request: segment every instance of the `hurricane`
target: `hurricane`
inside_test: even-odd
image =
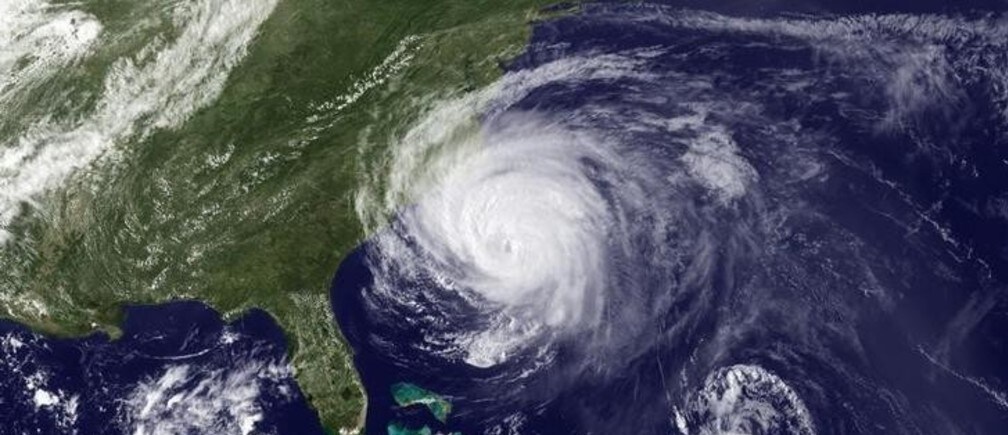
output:
[[[923,433],[965,433],[1005,414],[1002,387],[962,375],[948,364],[972,364],[951,354],[987,312],[958,313],[970,319],[935,329],[922,327],[921,318],[946,319],[956,314],[922,308],[934,298],[980,298],[1003,266],[994,245],[974,237],[953,219],[953,173],[1002,184],[994,144],[1004,144],[1008,117],[1004,19],[998,16],[885,15],[736,17],[664,5],[585,5],[570,16],[536,23],[530,44],[490,86],[432,97],[390,142],[361,141],[361,153],[383,151],[362,173],[355,209],[370,238],[344,263],[334,282],[334,309],[352,346],[373,406],[382,404],[383,386],[407,375],[439,388],[464,409],[452,427],[484,433],[662,433],[707,434]],[[957,413],[942,395],[951,388],[964,388],[975,411]],[[988,161],[966,157],[966,149],[990,154]],[[369,411],[369,423],[388,417],[390,411]],[[950,388],[956,376],[976,382]],[[980,199],[965,209],[984,208]]]
[[[488,321],[470,334],[449,333],[438,341],[449,345],[444,352],[464,352],[466,361],[481,367],[497,364],[529,343],[547,337],[582,335],[596,347],[638,338],[624,335],[641,333],[625,326],[644,323],[631,320],[651,310],[657,313],[671,300],[658,300],[646,290],[651,281],[671,281],[690,268],[685,258],[712,248],[713,241],[693,237],[716,226],[712,211],[732,208],[754,172],[735,154],[733,142],[716,126],[702,128],[703,114],[685,113],[682,130],[695,123],[701,127],[693,147],[669,163],[649,160],[649,152],[673,153],[673,149],[639,150],[621,138],[585,128],[585,121],[600,114],[596,111],[563,118],[531,110],[505,111],[474,129],[471,115],[492,109],[502,94],[516,100],[533,89],[528,84],[624,79],[637,73],[626,67],[640,61],[632,57],[561,60],[513,77],[479,94],[444,103],[407,135],[402,147],[395,148],[385,201],[391,209],[399,197],[415,200],[376,240],[373,261],[380,273],[377,285],[384,286],[393,299],[401,294],[395,287],[402,277],[435,283],[436,297],[447,293],[465,300]],[[706,190],[710,205],[705,211],[688,202],[690,188]],[[655,264],[654,270],[633,269],[635,273],[618,273],[625,264]],[[377,199],[359,196],[363,220]],[[625,295],[608,295],[616,287],[627,289]],[[691,268],[702,275],[703,262]],[[455,120],[455,124],[441,122],[442,117]]]

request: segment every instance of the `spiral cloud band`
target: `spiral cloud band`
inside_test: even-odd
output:
[[[657,150],[643,148],[590,126],[590,121],[619,116],[638,118],[643,114],[612,114],[601,108],[558,116],[532,110],[515,110],[515,103],[542,86],[625,80],[647,80],[651,77],[636,68],[651,53],[639,52],[627,55],[566,59],[509,75],[484,90],[438,103],[391,148],[386,171],[367,183],[356,200],[361,218],[377,235],[371,257],[376,275],[376,304],[403,307],[404,314],[429,308],[415,301],[419,293],[434,292],[424,300],[441,300],[446,291],[466,301],[464,305],[478,313],[468,333],[428,333],[428,344],[478,367],[491,367],[546,337],[579,334],[591,335],[593,343],[629,342],[649,326],[639,320],[660,314],[670,298],[646,290],[651,284],[673,282],[691,260],[708,258],[714,250],[705,236],[717,209],[732,207],[756,176],[724,128],[710,122],[705,104],[690,105],[671,125],[655,124],[650,128],[679,131],[688,140]],[[456,323],[467,314],[455,305],[438,304],[430,324]],[[696,191],[704,192],[708,205],[699,210],[689,198]],[[709,262],[693,260],[698,278],[706,274]],[[654,151],[680,156],[666,161],[651,158]],[[382,215],[394,216],[390,225],[383,227]],[[654,268],[619,267],[628,264],[650,265]]]
[[[494,133],[490,143],[467,158],[464,165],[448,169],[436,190],[423,198],[415,208],[404,216],[404,225],[425,252],[463,288],[472,290],[490,302],[520,310],[549,326],[592,321],[598,314],[599,299],[606,280],[604,273],[604,249],[607,224],[610,219],[605,202],[582,172],[578,159],[583,153],[575,138],[560,132],[539,132],[529,137],[527,130],[515,129]]]
[[[503,360],[510,347],[522,345],[507,335],[522,336],[531,331],[594,328],[600,321],[608,280],[607,267],[614,224],[620,219],[598,184],[587,176],[592,162],[603,165],[612,164],[613,157],[587,137],[545,124],[529,115],[508,117],[499,125],[478,133],[451,155],[434,164],[437,174],[429,191],[421,195],[415,205],[400,214],[394,230],[380,239],[381,258],[416,273],[423,273],[440,283],[439,287],[455,290],[482,309],[488,309],[507,319],[477,336],[464,339],[470,362],[481,367]]]
[[[571,427],[570,433],[856,433],[842,422],[883,422],[886,427],[932,428],[936,422],[956,422],[956,428],[976,428],[970,416],[994,415],[993,409],[969,413],[961,403],[946,403],[951,413],[934,407],[940,395],[922,397],[917,387],[934,381],[904,375],[950,366],[906,338],[929,336],[889,315],[909,305],[906,315],[930,303],[929,297],[972,286],[973,269],[955,273],[974,253],[969,237],[938,217],[949,204],[949,174],[962,173],[962,187],[974,186],[983,171],[970,171],[947,158],[959,152],[942,144],[966,131],[1002,131],[1004,101],[1004,28],[1003,17],[972,21],[934,16],[890,16],[741,18],[658,6],[599,4],[575,16],[537,25],[532,42],[497,81],[482,89],[421,99],[416,112],[376,114],[392,131],[364,135],[360,153],[370,158],[364,165],[355,206],[370,238],[352,257],[336,303],[348,307],[350,341],[370,355],[365,372],[430,377],[472,410],[471,428],[490,433],[552,433],[552,428]],[[1004,407],[998,389],[976,381],[982,400]],[[961,105],[979,92],[991,96],[979,106]],[[990,149],[984,138],[969,153]],[[993,262],[973,265],[989,272]],[[935,175],[922,186],[922,173]]]

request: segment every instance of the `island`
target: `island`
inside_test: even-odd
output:
[[[402,407],[407,407],[417,405],[422,405],[429,409],[436,419],[443,423],[446,421],[452,409],[452,404],[441,396],[435,393],[413,384],[403,382],[392,385],[391,390],[394,399],[397,404]]]

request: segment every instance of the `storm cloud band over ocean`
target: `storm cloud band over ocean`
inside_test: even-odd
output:
[[[560,4],[536,10],[532,1],[327,2],[271,0],[99,1],[0,0],[0,316],[0,363],[0,433],[137,434],[351,433],[364,417],[368,434],[1001,434],[1008,425],[1008,298],[1008,18],[1002,0],[845,2],[808,0]]]
[[[408,378],[454,401],[458,414],[444,423],[426,422],[439,430],[494,433],[992,433],[1008,415],[997,331],[1003,330],[1006,216],[1008,97],[1005,48],[1008,26],[1000,16],[874,15],[743,18],[659,5],[586,5],[578,13],[537,24],[527,50],[489,87],[442,99],[390,146],[386,159],[366,174],[357,198],[358,214],[374,235],[343,263],[333,285],[334,311],[353,348],[370,400],[368,432],[380,434],[391,420],[412,418],[389,407],[388,386]]]

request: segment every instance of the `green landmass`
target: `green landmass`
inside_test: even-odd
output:
[[[444,424],[452,409],[452,404],[436,393],[430,391],[410,383],[397,383],[391,386],[391,391],[394,399],[397,404],[402,407],[406,407],[414,405],[421,405],[427,407],[434,416]]]
[[[397,0],[381,1],[281,0],[249,49],[247,57],[232,70],[222,95],[179,127],[116,144],[117,157],[74,178],[71,183],[28,206],[9,228],[14,240],[0,249],[0,292],[5,316],[50,334],[72,337],[101,330],[116,336],[124,305],[192,299],[206,302],[232,320],[254,306],[269,312],[288,336],[295,376],[329,432],[350,433],[359,430],[365,401],[345,343],[335,325],[329,305],[328,284],[341,259],[365,236],[353,211],[353,196],[362,163],[383,152],[379,147],[361,148],[361,142],[390,144],[432,100],[485,85],[500,75],[499,63],[520,52],[539,7],[550,2],[534,0]],[[123,0],[89,0],[73,4],[98,16],[111,37],[90,57],[32,93],[34,105],[16,108],[26,117],[48,106],[57,120],[93,106],[113,60],[137,52],[155,35],[170,41],[174,31],[163,6]],[[9,118],[0,124],[0,135],[7,139],[24,130]]]

